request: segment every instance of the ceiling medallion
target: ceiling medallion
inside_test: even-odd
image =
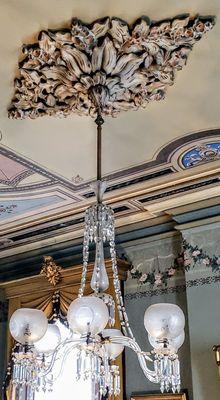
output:
[[[17,119],[28,118],[36,118],[40,116],[48,115],[65,117],[73,113],[95,117],[97,113],[97,103],[103,116],[117,116],[121,111],[134,110],[146,107],[150,101],[164,99],[167,87],[174,83],[176,71],[181,70],[186,63],[189,53],[196,41],[200,40],[204,34],[214,26],[214,17],[194,17],[184,16],[155,23],[151,23],[147,17],[140,18],[131,26],[121,19],[107,17],[88,25],[75,18],[68,29],[40,31],[37,43],[23,46],[24,59],[19,63],[19,77],[15,79],[15,93],[9,111],[9,117]]]

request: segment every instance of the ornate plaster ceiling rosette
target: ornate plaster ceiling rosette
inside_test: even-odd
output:
[[[88,25],[77,19],[73,19],[70,29],[41,31],[37,43],[23,46],[24,59],[19,63],[19,77],[15,79],[15,94],[9,112],[9,117],[17,119],[24,118],[36,118],[43,115],[66,116],[73,114],[95,116],[99,105],[103,115],[115,116],[122,111],[133,110],[146,107],[150,101],[163,99],[168,86],[174,83],[176,71],[181,70],[186,63],[189,54],[195,42],[201,39],[203,35],[213,27],[214,19],[210,17],[183,17],[151,24],[148,18],[143,17],[138,20],[130,27],[126,22],[114,17],[107,17]]]

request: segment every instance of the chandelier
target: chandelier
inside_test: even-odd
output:
[[[193,46],[215,24],[212,17],[184,17],[152,24],[144,17],[140,19],[130,28],[126,22],[116,18],[106,18],[87,25],[74,18],[70,29],[41,31],[37,43],[23,47],[25,58],[19,65],[21,75],[15,81],[15,93],[9,113],[10,118],[36,118],[43,115],[66,116],[74,112],[80,115],[89,115],[95,118],[97,129],[97,180],[93,186],[97,202],[86,210],[83,249],[83,261],[81,281],[78,296],[70,305],[67,315],[68,335],[62,341],[58,324],[49,323],[41,310],[23,308],[16,310],[10,320],[10,332],[16,342],[12,355],[12,374],[11,383],[17,400],[29,400],[34,400],[36,390],[51,391],[56,378],[53,374],[53,368],[57,360],[62,360],[61,370],[68,357],[75,352],[75,379],[89,379],[92,383],[92,400],[100,400],[120,395],[120,371],[116,361],[126,346],[136,354],[141,368],[146,378],[160,387],[161,392],[167,391],[180,392],[180,367],[177,353],[184,341],[184,332],[185,318],[181,309],[175,304],[158,303],[150,306],[145,312],[144,323],[151,348],[148,352],[142,350],[136,340],[129,322],[121,290],[116,257],[114,211],[103,202],[103,195],[106,189],[106,182],[102,180],[101,163],[101,143],[103,116],[116,116],[119,112],[144,107],[151,101],[163,99],[168,86],[172,85],[177,71],[182,69]],[[84,295],[89,257],[90,245],[95,246],[95,262],[90,285],[93,294]],[[107,294],[109,283],[104,257],[104,245],[109,248],[113,275],[114,295]],[[116,329],[115,318],[116,311],[119,317],[120,329]]]
[[[149,352],[142,351],[134,337],[125,307],[119,280],[116,255],[114,213],[111,207],[103,203],[103,197],[106,187],[106,182],[102,180],[101,169],[101,134],[104,121],[101,114],[100,98],[103,88],[97,86],[92,94],[97,108],[97,117],[95,121],[97,125],[97,180],[94,186],[97,202],[86,210],[83,249],[83,262],[81,282],[77,298],[70,305],[67,315],[69,335],[65,340],[61,341],[58,325],[48,323],[43,312],[39,310],[23,308],[16,310],[10,320],[10,331],[17,344],[12,355],[13,362],[12,383],[18,400],[23,400],[24,389],[28,400],[34,400],[35,391],[41,389],[45,391],[53,389],[53,367],[57,359],[61,357],[63,365],[71,352],[77,350],[75,379],[90,379],[93,385],[93,400],[120,394],[120,372],[115,360],[123,351],[126,346],[135,352],[144,375],[150,381],[160,385],[161,392],[170,390],[180,392],[180,370],[177,352],[184,341],[184,330],[185,320],[183,312],[177,305],[164,303],[151,305],[146,311],[144,317],[144,325],[148,333],[149,342],[153,349]],[[84,295],[89,257],[89,249],[91,244],[95,244],[95,261],[90,285],[93,293],[88,296]],[[105,266],[104,251],[104,244],[109,246],[113,276],[114,296],[108,295],[109,280]],[[117,309],[122,330],[115,329],[115,309]]]

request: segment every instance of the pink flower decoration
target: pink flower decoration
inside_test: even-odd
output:
[[[144,274],[140,277],[139,281],[141,282],[145,282],[148,276],[148,274]]]
[[[176,272],[177,271],[173,268],[170,268],[168,271],[168,275],[171,276],[173,276]]]
[[[196,257],[197,256],[201,253],[200,252],[199,250],[194,250],[192,254],[192,256]]]
[[[206,258],[202,260],[203,264],[208,265],[210,264],[210,260],[207,258]]]
[[[154,284],[158,286],[162,284],[162,282],[161,278],[162,278],[161,274],[156,274],[155,277],[155,283]]]

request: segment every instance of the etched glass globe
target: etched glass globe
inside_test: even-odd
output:
[[[113,360],[114,359],[118,357],[123,351],[124,350],[124,346],[120,344],[112,343],[107,343],[109,344],[105,344],[105,347],[109,358]],[[104,329],[102,332],[102,336],[105,338],[109,337],[122,336],[123,336],[122,332],[120,330],[116,329]]]
[[[168,348],[174,351],[175,352],[177,352],[179,348],[183,345],[185,338],[185,333],[183,330],[182,333],[178,336],[168,341]],[[162,340],[153,337],[148,334],[148,338],[149,342],[153,348],[157,350],[162,349],[164,348],[164,344]]]
[[[183,344],[185,340],[185,333],[183,330],[182,333],[178,336],[170,340],[170,346],[175,349],[176,353],[179,349]]]
[[[54,324],[48,324],[48,326],[45,334],[39,341],[35,342],[35,345],[34,345],[37,351],[43,353],[49,353],[55,350],[56,346],[57,347],[61,340],[61,334],[59,328]]]
[[[12,315],[10,320],[9,325],[10,332],[13,338],[18,342],[22,344],[29,343],[27,344],[32,344],[39,340],[43,337],[46,332],[48,324],[47,318],[43,312],[39,310],[35,309],[26,308],[22,308],[15,311]]]
[[[103,301],[99,298],[94,296],[86,296],[79,298],[75,299],[70,305],[67,315],[67,319],[70,327],[74,333],[78,333],[84,335],[90,333],[94,335],[102,331],[108,323],[109,315],[107,307]]]
[[[144,325],[147,331],[153,338],[162,339],[171,339],[176,337],[180,335],[184,328],[185,324],[185,319],[184,314],[180,307],[174,304],[166,303],[159,303],[150,306],[145,312],[144,319]]]
[[[164,348],[164,344],[162,340],[158,339],[155,338],[148,334],[148,338],[149,342],[153,348],[157,350],[162,349]]]

